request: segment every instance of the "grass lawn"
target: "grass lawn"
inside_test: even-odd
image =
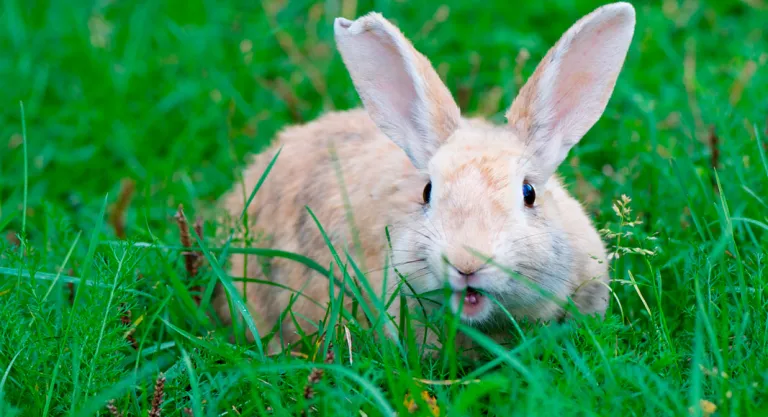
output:
[[[333,17],[355,17],[373,9],[393,20],[435,66],[464,113],[503,123],[506,109],[545,52],[573,22],[602,3],[591,0],[524,2],[301,0],[159,2],[3,0],[0,7],[0,416],[109,415],[108,401],[125,416],[147,416],[162,391],[162,416],[285,415],[370,416],[383,415],[439,415],[646,416],[768,416],[768,99],[768,3],[763,0],[688,0],[636,1],[637,25],[632,46],[606,113],[569,156],[559,172],[605,234],[605,242],[618,256],[611,263],[613,297],[605,320],[589,319],[563,325],[531,326],[510,334],[512,350],[485,342],[490,357],[480,362],[459,358],[449,348],[439,358],[421,359],[409,347],[376,341],[373,331],[353,321],[307,333],[292,355],[265,357],[257,344],[235,343],[208,316],[211,284],[226,277],[218,236],[229,232],[216,222],[214,202],[235,183],[248,155],[262,150],[283,126],[311,120],[326,111],[361,105],[333,42]],[[201,219],[206,260],[191,277],[185,264],[180,226],[174,216],[182,203],[190,230]],[[265,247],[254,237],[227,248]]]

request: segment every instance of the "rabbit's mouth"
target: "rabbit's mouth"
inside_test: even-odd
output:
[[[461,318],[468,320],[476,320],[484,316],[488,308],[488,300],[486,296],[482,294],[472,287],[468,287],[464,290],[460,291],[454,291],[453,296],[453,304],[456,309],[461,308]]]

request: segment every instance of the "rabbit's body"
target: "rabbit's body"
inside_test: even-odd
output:
[[[413,239],[426,239],[442,233],[436,226],[420,230],[406,220],[422,211],[422,190],[428,178],[414,167],[404,152],[379,130],[363,109],[327,114],[305,125],[291,127],[280,133],[271,148],[256,156],[243,176],[244,188],[238,186],[223,199],[231,217],[241,215],[247,198],[279,148],[281,153],[266,180],[248,208],[249,218],[255,220],[253,231],[267,235],[270,247],[304,255],[324,266],[334,263],[332,255],[307,207],[316,215],[337,251],[357,255],[338,172],[340,168],[358,237],[363,247],[363,261],[371,286],[378,291],[383,288],[384,270],[388,246],[384,228],[389,226],[394,251],[408,251]],[[604,310],[608,300],[606,264],[602,242],[580,204],[563,189],[558,178],[552,177],[540,198],[547,201],[548,217],[558,221],[549,225],[549,233],[524,239],[525,247],[548,241],[557,250],[538,262],[558,265],[551,274],[560,274],[557,282],[563,286],[551,287],[562,300],[569,295],[586,312]],[[327,304],[329,296],[328,279],[291,260],[273,257],[269,262],[269,278],[262,275],[263,265],[252,256],[245,265],[244,255],[232,255],[231,275],[271,280],[303,293],[290,307],[298,317],[307,317],[316,323],[326,312],[307,298]],[[289,304],[292,292],[268,285],[251,285],[245,293],[259,329],[270,330]],[[562,317],[563,310],[556,302],[539,300],[533,304],[509,309],[514,316],[545,320]],[[474,118],[463,123],[473,125],[473,135],[487,134],[487,141],[498,140],[497,127]],[[418,271],[421,267],[396,254],[394,262],[400,271]],[[295,340],[294,326],[289,316],[282,322],[285,341]],[[224,294],[216,299],[216,310],[224,317],[230,313]],[[484,141],[476,137],[462,139],[458,134],[456,140],[472,147],[485,146]],[[524,145],[520,142],[502,145],[511,152],[523,154]],[[576,287],[596,278],[603,282],[583,286],[577,294]],[[388,288],[395,284],[393,271],[388,270]],[[239,281],[236,286],[241,292],[244,286]]]
[[[345,249],[356,260],[376,293],[396,291],[398,281],[392,266],[409,282],[399,290],[427,294],[438,306],[447,303],[465,322],[500,340],[512,327],[505,310],[517,318],[549,320],[566,318],[564,305],[570,297],[582,313],[603,315],[608,305],[609,289],[606,253],[598,233],[579,203],[563,187],[554,172],[570,150],[599,118],[608,102],[635,28],[633,8],[626,3],[601,7],[575,24],[550,51],[507,112],[508,126],[496,126],[481,120],[462,118],[448,91],[430,65],[392,25],[378,15],[372,13],[353,22],[339,18],[335,23],[336,41],[366,109],[327,114],[310,123],[284,130],[269,151],[257,156],[244,175],[245,192],[238,187],[223,199],[231,215],[239,215],[249,194],[279,147],[283,148],[274,167],[248,209],[253,229],[270,236],[269,247],[306,255],[326,267],[334,262],[331,253],[306,207],[311,208],[343,258]],[[323,318],[329,301],[328,279],[294,261],[273,257],[266,278],[256,258],[233,257],[231,275],[266,279],[298,291],[321,305],[300,296],[290,307],[303,328],[307,323],[301,317],[316,322]],[[247,301],[262,334],[269,331],[289,305],[293,293],[270,285],[247,285]],[[282,320],[283,337],[289,341],[298,338],[290,314]],[[230,315],[225,293],[219,290],[214,307],[226,319]],[[363,252],[359,258],[350,222],[354,225]],[[451,291],[449,301],[433,294],[446,287]],[[384,228],[389,227],[393,244],[390,254]],[[397,317],[400,308],[396,299],[388,313]],[[487,296],[491,295],[505,308],[498,308]],[[340,181],[341,177],[349,204],[347,208]]]

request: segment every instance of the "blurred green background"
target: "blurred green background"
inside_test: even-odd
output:
[[[594,0],[504,1],[327,0],[247,1],[0,0],[0,250],[0,315],[0,372],[22,345],[33,339],[45,347],[20,354],[5,389],[11,404],[37,416],[45,406],[60,411],[86,402],[82,392],[86,371],[91,395],[132,373],[133,367],[154,365],[161,351],[186,349],[207,376],[199,381],[212,415],[250,398],[298,412],[307,374],[295,373],[261,384],[247,378],[240,351],[202,348],[170,327],[170,323],[199,337],[209,330],[190,299],[180,256],[160,251],[143,251],[139,271],[122,272],[120,300],[133,306],[134,315],[148,318],[135,331],[147,350],[137,356],[124,339],[116,304],[97,288],[70,310],[63,281],[48,300],[40,299],[51,282],[39,277],[25,281],[12,270],[57,272],[72,245],[69,276],[91,275],[99,284],[118,282],[114,260],[104,255],[92,270],[88,243],[106,195],[112,208],[125,180],[135,181],[135,194],[125,214],[127,239],[178,245],[179,233],[172,216],[181,202],[189,215],[207,214],[206,236],[210,237],[215,199],[235,183],[248,155],[262,150],[282,127],[311,120],[323,112],[359,106],[359,100],[333,43],[332,22],[337,15],[352,19],[374,9],[395,22],[434,65],[465,113],[503,123],[503,114],[539,60],[569,26],[602,3]],[[548,415],[683,415],[703,397],[716,403],[723,415],[764,415],[768,377],[765,258],[768,247],[768,167],[765,138],[768,120],[768,3],[764,0],[636,0],[637,24],[631,49],[605,115],[574,150],[560,169],[570,190],[586,205],[599,227],[625,230],[619,246],[631,251],[612,263],[615,297],[606,323],[565,336],[537,333],[515,355],[541,384],[532,386],[507,364],[484,385],[436,387],[441,407],[512,415],[512,410],[539,410],[546,401]],[[382,373],[380,359],[392,352],[368,341],[370,334],[353,326],[356,359],[350,370],[373,380],[397,407],[413,378],[455,377],[452,371],[394,361],[397,372]],[[373,409],[365,390],[350,382],[313,403],[341,414]],[[25,107],[29,170],[27,233],[31,243],[28,257],[8,245],[22,229],[24,162],[20,100]],[[131,411],[146,410],[155,373],[148,376],[141,390],[126,382],[123,402]],[[190,404],[185,368],[177,361],[166,395],[180,406]],[[620,225],[612,204],[626,194],[632,198],[632,216],[644,221],[632,228]],[[81,374],[63,370],[54,391],[50,363],[77,364],[82,359]],[[117,232],[107,225],[93,242],[114,241]],[[71,353],[70,339],[49,337],[63,334],[85,346],[80,357]],[[709,377],[698,366],[729,371],[730,378]],[[242,367],[223,376],[215,371],[221,362]],[[91,345],[103,336],[105,356]],[[198,281],[207,282],[212,275],[206,268]],[[76,316],[64,333],[61,321]],[[656,255],[630,253],[636,247]],[[615,250],[616,238],[606,239]]]

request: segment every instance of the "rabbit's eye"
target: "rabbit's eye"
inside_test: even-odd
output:
[[[525,204],[530,207],[533,206],[535,199],[536,196],[534,187],[529,183],[525,182],[523,185],[523,195]]]
[[[432,185],[431,187],[431,182],[428,182],[425,187],[423,191],[423,200],[425,204],[429,204],[431,195],[431,191]]]

